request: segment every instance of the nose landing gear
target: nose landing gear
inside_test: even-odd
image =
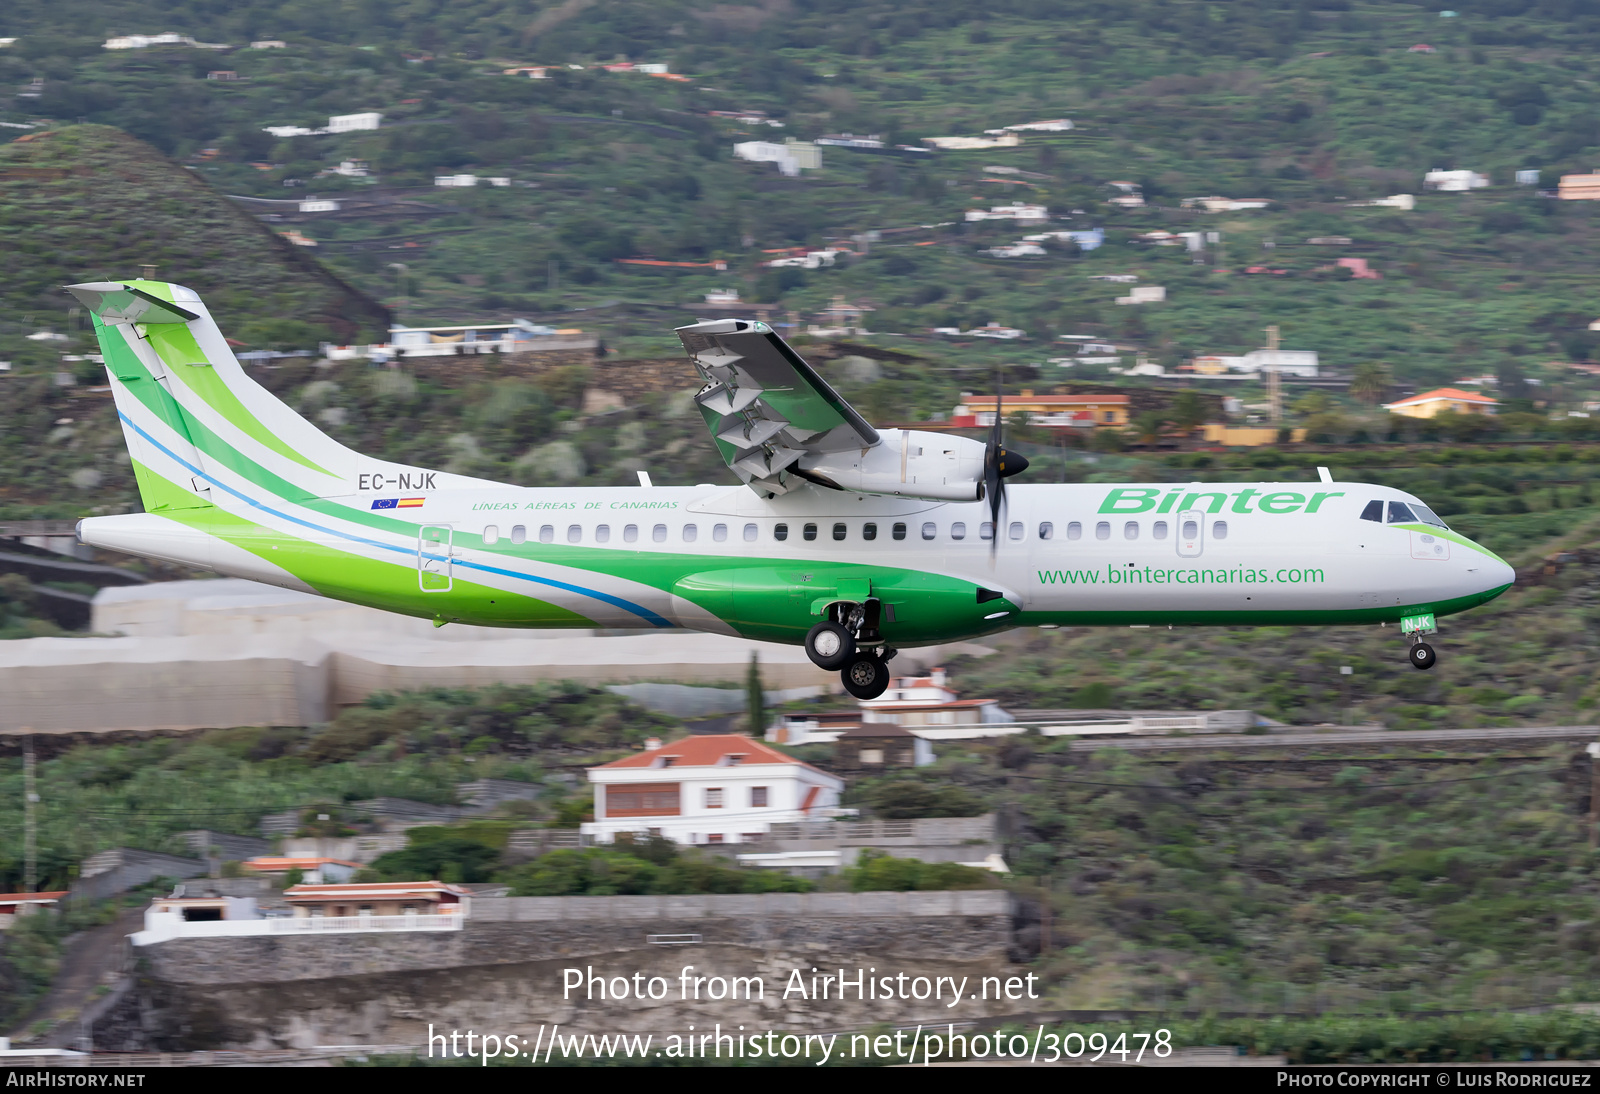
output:
[[[1403,617],[1401,621],[1402,632],[1409,638],[1411,644],[1408,656],[1413,668],[1420,670],[1429,670],[1437,663],[1437,655],[1434,649],[1424,640],[1427,635],[1435,633],[1437,629],[1433,613],[1428,613]]]
[[[843,686],[848,693],[857,699],[868,700],[881,696],[888,686],[890,678],[887,662],[895,656],[896,651],[888,647],[879,631],[880,603],[875,597],[861,603],[837,603],[829,607],[830,618],[813,626],[806,636],[805,646],[808,656],[817,666],[826,670],[840,670]]]

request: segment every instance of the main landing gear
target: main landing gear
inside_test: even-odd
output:
[[[861,603],[839,603],[829,606],[829,619],[817,624],[808,632],[805,643],[806,652],[813,663],[826,670],[839,670],[844,688],[853,697],[863,700],[877,699],[887,689],[890,679],[887,663],[897,652],[888,647],[879,632],[880,605],[876,597]]]

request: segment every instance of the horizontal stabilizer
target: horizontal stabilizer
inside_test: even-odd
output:
[[[169,324],[188,323],[199,318],[198,314],[161,299],[141,289],[119,283],[87,283],[68,287],[69,291],[87,308],[107,324]]]

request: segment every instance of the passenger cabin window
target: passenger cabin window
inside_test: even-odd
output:
[[[847,533],[847,526],[843,523],[834,523],[832,530],[832,538],[836,541],[842,541],[846,539]]]
[[[1225,540],[1228,535],[1228,525],[1226,521],[1217,521],[1213,523],[1212,536],[1214,540]]]
[[[567,530],[567,541],[570,543],[577,543],[581,542],[583,535],[582,526],[574,524],[569,526]]]
[[[921,535],[924,540],[931,540],[935,539],[937,532],[937,527],[935,523],[931,522],[924,522],[921,528]]]
[[[1083,531],[1081,522],[1074,521],[1067,524],[1067,539],[1070,541],[1076,541],[1081,539]]]
[[[1125,523],[1123,532],[1125,540],[1133,541],[1139,539],[1140,529],[1138,522],[1129,521]]]
[[[1361,514],[1360,519],[1376,522],[1383,523],[1384,509],[1384,503],[1380,500],[1373,500],[1367,504]]]
[[[609,525],[601,524],[596,527],[595,532],[595,538],[597,543],[605,543],[609,542],[611,531]]]
[[[668,535],[668,527],[664,524],[656,524],[652,530],[652,540],[658,543],[662,543],[666,542]]]
[[[1191,520],[1185,520],[1182,526],[1182,536],[1183,540],[1191,542],[1198,538],[1199,531],[1199,526],[1197,521]]]
[[[747,542],[753,542],[757,541],[759,533],[758,525],[754,523],[746,523],[743,528],[743,539]]]
[[[874,523],[865,523],[862,529],[862,539],[868,541],[874,541],[877,536],[877,525]]]
[[[1152,535],[1155,540],[1166,540],[1169,529],[1167,521],[1158,521],[1153,523],[1152,530]]]
[[[638,541],[639,530],[638,526],[634,524],[629,524],[624,527],[623,534],[623,538],[625,542],[632,543]]]
[[[484,527],[482,538],[485,545],[492,545],[498,542],[499,536],[499,528],[495,525],[489,525]]]
[[[953,540],[959,541],[964,539],[966,534],[966,526],[964,522],[955,522],[951,524],[950,535]]]
[[[987,541],[994,539],[994,525],[990,522],[980,522],[979,533],[980,539]]]
[[[814,523],[808,523],[803,526],[802,534],[805,541],[810,542],[816,540],[818,532],[818,526]]]
[[[780,523],[774,526],[774,536],[775,540],[782,542],[787,540],[789,532],[787,523]]]
[[[521,544],[525,542],[527,537],[526,525],[515,525],[511,528],[510,539],[513,544]]]
[[[904,523],[895,523],[892,528],[892,538],[897,541],[905,540],[907,533],[907,525]]]
[[[1388,504],[1388,523],[1417,522],[1417,518],[1411,507],[1404,503],[1391,501]]]
[[[1038,528],[1038,538],[1041,540],[1049,540],[1053,538],[1053,526],[1052,522],[1041,522]]]
[[[1097,540],[1109,540],[1111,532],[1110,523],[1102,521],[1097,523],[1095,529],[1095,535]]]
[[[1012,522],[1009,527],[1009,539],[1016,541],[1021,541],[1024,537],[1024,524],[1021,522]]]
[[[551,525],[542,525],[539,530],[539,541],[543,543],[551,543],[554,539],[554,527]]]
[[[713,526],[712,537],[715,542],[726,542],[728,534],[728,526],[720,523]]]
[[[684,526],[682,530],[682,540],[687,543],[696,541],[698,533],[697,525],[691,523]]]

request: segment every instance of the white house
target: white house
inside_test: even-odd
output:
[[[605,844],[613,841],[618,832],[658,834],[684,844],[730,844],[751,841],[768,832],[772,824],[828,817],[838,806],[844,782],[746,735],[695,735],[663,745],[653,738],[642,753],[587,769],[594,788],[594,821],[582,824],[582,832]]]
[[[1012,258],[1038,256],[1046,255],[1046,250],[1035,242],[1021,241],[1015,244],[998,246],[987,249],[987,253],[993,257],[1002,258]]]
[[[1020,137],[1014,132],[1007,132],[997,137],[935,137],[923,138],[923,143],[935,148],[948,151],[967,150],[978,150],[1016,147],[1020,145]]]
[[[1120,305],[1135,305],[1154,302],[1163,302],[1166,298],[1166,289],[1162,286],[1134,286],[1130,291],[1128,296],[1116,298],[1114,302]]]
[[[1052,119],[1020,124],[1003,127],[1005,131],[1025,132],[1063,132],[1073,129],[1073,123],[1067,119]]]
[[[1041,223],[1049,220],[1049,212],[1046,206],[1013,202],[1006,204],[992,207],[988,210],[974,209],[965,211],[965,220],[969,222],[977,222],[989,220],[1012,220],[1022,223]]]
[[[1490,181],[1487,176],[1468,170],[1441,170],[1435,169],[1425,174],[1423,182],[1425,188],[1445,192],[1459,192],[1488,187]]]
[[[890,724],[905,728],[926,740],[968,739],[1009,734],[1017,731],[1012,725],[1016,718],[994,699],[962,699],[958,691],[950,687],[944,669],[936,668],[926,677],[897,677],[880,698],[860,702],[863,725]]]
[[[468,188],[477,187],[478,177],[472,174],[456,174],[452,175],[434,176],[434,187],[445,188]]]
[[[333,134],[380,129],[382,114],[377,112],[363,112],[345,115],[330,116],[326,132]]]
[[[302,213],[312,213],[335,212],[339,211],[341,207],[339,201],[332,199],[322,199],[314,197],[310,197],[300,201],[298,205],[298,211]]]
[[[284,139],[299,136],[314,135],[317,131],[308,127],[294,126],[268,126],[263,129],[277,138]]]
[[[753,141],[737,143],[733,149],[735,157],[752,162],[770,162],[778,164],[781,174],[792,177],[797,176],[801,170],[819,169],[822,165],[820,148],[814,143],[797,141],[791,138],[782,144],[764,141]]]

